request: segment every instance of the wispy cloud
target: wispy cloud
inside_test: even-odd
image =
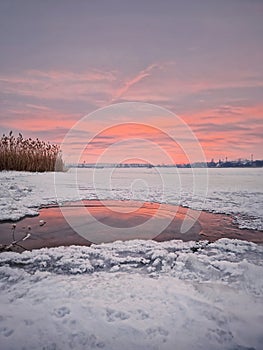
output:
[[[43,110],[46,111],[50,111],[51,109],[49,107],[41,105],[31,104],[26,104],[25,106],[31,109],[33,109],[43,111]]]
[[[116,79],[115,72],[109,71],[100,71],[92,68],[90,71],[81,72],[61,71],[48,71],[30,70],[15,76],[9,76],[5,75],[0,76],[0,86],[2,93],[10,94],[10,93],[22,96],[41,99],[42,100],[65,100],[69,101],[82,100],[91,101],[99,106],[101,105],[101,97],[106,100],[110,101],[112,94],[112,86]]]
[[[123,77],[123,72],[117,71],[101,71],[94,69],[87,72],[57,71],[53,70],[45,71],[31,70],[15,76],[0,76],[0,84],[3,100],[9,98],[9,103],[0,105],[2,118],[1,125],[3,130],[13,129],[21,131],[27,135],[31,133],[49,139],[48,135],[57,142],[61,141],[65,134],[86,111],[74,112],[74,107],[68,110],[68,106],[75,106],[87,101],[94,109],[118,101],[132,101],[151,102],[176,111],[177,101],[182,101],[187,106],[204,92],[210,104],[200,103],[198,108],[193,104],[189,113],[179,114],[195,133],[206,152],[207,158],[224,155],[231,156],[245,150],[242,145],[248,145],[249,153],[257,154],[258,144],[263,142],[259,131],[263,118],[263,106],[259,103],[249,103],[249,99],[231,103],[231,99],[225,100],[224,95],[220,95],[222,91],[236,91],[237,87],[247,89],[251,86],[258,88],[263,84],[260,79],[247,79],[235,76],[225,79],[226,73],[221,77],[198,80],[198,77],[187,77],[183,80],[178,73],[178,66],[173,62],[152,63],[129,78]],[[139,138],[153,142],[170,152],[174,146],[169,140],[165,140],[163,136],[148,129],[129,128],[119,129],[119,135],[115,130],[110,130],[108,135],[104,133],[104,139],[96,139],[89,147],[90,154],[97,153],[123,139],[123,134],[127,139],[130,137]],[[159,120],[160,130],[178,129],[174,119],[160,116]],[[78,135],[76,142],[85,143],[87,139],[86,135]],[[150,124],[152,119],[151,115],[147,117],[142,116],[142,121]],[[89,126],[89,131],[93,131],[95,120]],[[138,149],[138,141],[131,147]],[[102,120],[96,120],[97,127]],[[214,95],[219,99],[214,101]],[[121,121],[124,116],[120,114]],[[57,105],[62,107],[56,109]]]
[[[238,89],[261,89],[263,86],[263,80],[258,77],[252,77],[246,74],[239,76],[231,72],[222,72],[222,75],[218,75],[209,77],[189,76],[182,76],[179,65],[178,67],[175,62],[164,62],[152,63],[129,78],[120,71],[91,69],[87,71],[82,72],[47,70],[49,71],[31,70],[15,75],[4,75],[0,76],[0,85],[1,93],[7,95],[15,95],[20,97],[36,99],[43,101],[54,101],[56,100],[72,102],[77,101],[84,101],[98,107],[101,107],[114,102],[133,101],[148,102],[161,105],[167,108],[171,108],[181,100],[203,99],[203,104],[214,101],[215,98],[224,98],[224,90],[230,95]],[[28,104],[38,105],[32,101]]]
[[[154,70],[163,68],[161,67],[163,66],[157,63],[153,63],[137,73],[135,76],[127,80],[122,87],[117,90],[113,97],[112,102],[113,102],[119,99],[123,96],[128,92],[130,88],[137,84],[147,77],[149,77],[152,73]]]

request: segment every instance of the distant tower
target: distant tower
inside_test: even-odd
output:
[[[251,162],[253,162],[253,154],[251,154]]]
[[[226,155],[225,160],[226,163],[228,161],[228,157]]]

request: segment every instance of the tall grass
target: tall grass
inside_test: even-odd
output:
[[[3,134],[0,140],[0,171],[5,170],[27,171],[34,172],[59,171],[64,171],[64,164],[62,158],[62,154],[59,146],[42,141],[37,138],[36,140],[29,138],[25,140],[20,132],[18,137],[14,137],[12,131],[8,135]]]

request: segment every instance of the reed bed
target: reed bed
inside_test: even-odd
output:
[[[62,157],[62,153],[59,146],[48,142],[40,141],[37,137],[35,140],[30,138],[24,139],[20,132],[18,138],[13,135],[11,130],[8,136],[4,134],[3,135],[0,140],[0,171],[5,170],[27,171],[34,172],[60,171],[64,171],[64,165]]]

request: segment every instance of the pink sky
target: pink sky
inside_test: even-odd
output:
[[[10,4],[2,2],[0,6],[0,18],[3,28],[0,34],[2,60],[0,64],[0,116],[2,133],[12,130],[16,133],[21,132],[27,137],[36,137],[60,144],[64,137],[77,121],[99,108],[122,102],[136,102],[149,103],[168,109],[182,119],[194,133],[203,149],[207,160],[223,158],[235,159],[241,157],[262,159],[263,111],[263,46],[262,42],[263,32],[262,18],[263,4],[259,1],[223,1],[219,3],[204,0],[199,2],[191,1],[186,5],[179,1],[167,1],[166,6],[160,2],[152,1],[150,8],[145,1],[138,2],[112,1],[111,6],[94,4],[80,1],[72,2],[66,0],[63,7],[36,1],[26,0],[23,5],[18,2]],[[186,162],[187,155],[176,152],[172,141],[164,140],[162,134],[173,130],[175,126],[172,119],[160,116],[158,123],[159,134],[153,129],[141,126],[134,132],[125,126],[111,130],[110,140],[101,137],[86,146],[87,139],[80,134],[72,149],[73,153],[87,146],[83,160],[93,163],[108,146],[115,144],[114,149],[108,159],[114,162],[115,156],[120,159],[124,148],[127,155],[127,148],[139,150],[141,140],[154,140],[154,144],[168,152],[175,162]],[[93,130],[103,117],[98,113],[90,122],[89,128]],[[145,157],[150,158],[152,146],[144,144]],[[121,135],[127,141],[125,147],[116,147]],[[166,161],[161,154],[156,154],[156,164]],[[150,126],[150,119],[141,114],[140,120]],[[120,125],[124,116],[118,115]]]

